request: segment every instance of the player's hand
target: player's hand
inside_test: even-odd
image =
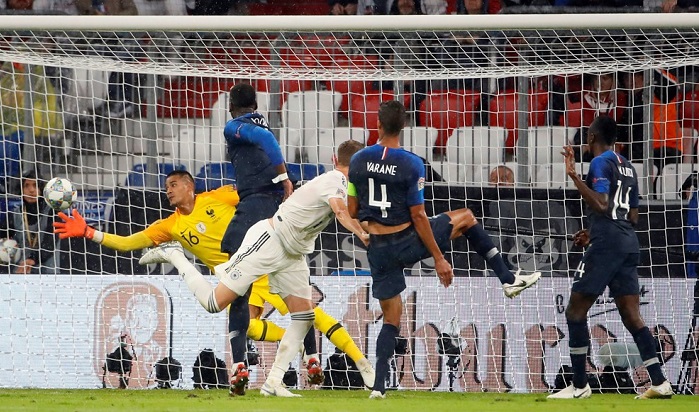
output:
[[[282,182],[284,189],[284,200],[286,200],[293,192],[293,185],[290,179],[287,179],[283,181]]]
[[[589,232],[586,228],[575,233],[573,240],[575,246],[584,247],[586,247],[590,242]]]
[[[33,259],[26,259],[18,264],[16,271],[17,274],[27,274],[31,273],[31,270],[36,263]]]
[[[366,248],[367,247],[369,246],[370,237],[369,233],[364,232],[359,238]]]
[[[60,240],[75,237],[85,237],[91,240],[94,235],[94,229],[89,227],[84,219],[76,209],[72,209],[72,217],[67,216],[64,212],[60,212],[57,214],[64,222],[53,222],[54,229],[54,233],[59,235]]]
[[[577,172],[575,169],[575,157],[573,147],[566,145],[561,153],[564,156],[564,160],[566,168],[566,174],[571,177],[577,176]]]
[[[435,260],[435,268],[436,272],[441,284],[446,287],[450,286],[453,280],[453,270],[449,262],[443,257],[441,259]]]

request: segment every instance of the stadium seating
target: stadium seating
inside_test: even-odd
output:
[[[368,135],[368,131],[361,128],[340,127],[327,129],[323,128],[305,133],[303,137],[302,152],[310,163],[319,163],[324,165],[328,168],[332,168],[333,164],[332,159],[335,150],[339,144],[347,140],[355,140],[365,144]]]
[[[281,128],[279,132],[279,142],[284,158],[288,162],[297,162],[306,161],[302,158],[305,154],[302,144],[300,131],[296,129]]]
[[[144,163],[133,165],[132,170],[128,173],[125,185],[128,187],[148,187],[146,175],[152,173],[147,170],[147,165]],[[167,174],[175,170],[186,170],[184,165],[172,163],[158,163],[158,170],[157,175],[159,188],[164,188]]]
[[[474,127],[462,127],[456,129],[448,140],[446,161],[442,169],[442,176],[449,182],[456,182],[483,183],[483,166],[497,165],[502,163],[504,159],[504,147],[506,132],[504,128]],[[485,178],[487,182],[487,172]]]
[[[220,94],[217,101],[211,108],[211,126],[214,128],[220,128],[221,132],[226,123],[231,117],[229,110],[229,90]],[[267,118],[268,116],[270,104],[270,95],[269,93],[257,91],[256,95],[258,107],[256,111]]]
[[[396,96],[391,92],[378,92],[374,93],[368,93],[364,95],[353,95],[350,99],[350,109],[349,121],[351,127],[363,128],[369,130],[369,136],[366,144],[369,146],[375,144],[378,140],[378,131],[377,127],[378,115],[378,110],[381,102],[385,101],[394,100]],[[409,107],[410,96],[406,94],[404,97],[404,106]]]
[[[437,148],[443,148],[447,145],[447,141],[455,129],[467,126],[473,126],[475,122],[475,116],[479,109],[480,105],[480,93],[472,91],[447,91],[443,92],[437,92],[429,94],[426,99],[421,102],[419,110],[420,124],[424,126],[436,128],[438,131],[438,135],[437,139],[434,143]]]
[[[341,99],[341,95],[331,91],[310,91],[306,92],[295,92],[288,95],[287,100],[282,107],[282,122],[285,127],[300,130],[303,132],[324,128],[334,128],[337,124],[337,113]]]
[[[530,127],[528,130],[528,140],[526,148],[528,149],[528,165],[541,165],[564,162],[561,154],[563,146],[570,144],[577,130],[570,128],[553,126],[555,127]],[[518,147],[517,151],[518,158],[521,162],[524,155],[522,151],[526,147]]]
[[[571,179],[567,175],[562,155],[560,163],[553,163],[533,165],[530,169],[534,171],[532,182],[532,186],[536,188],[557,189],[574,189],[575,187]],[[578,174],[585,178],[589,170],[589,163],[577,163],[576,166]]]
[[[503,127],[508,130],[508,134],[505,145],[508,150],[512,150],[516,145],[519,120],[518,102],[519,94],[510,90],[498,94],[491,99],[489,108],[490,114],[489,124],[492,126]],[[529,94],[529,113],[528,126],[542,126],[546,124],[546,120],[548,107],[548,92],[541,90],[536,90]]]
[[[699,170],[699,165],[695,164],[669,164],[664,167],[660,176],[660,184],[657,190],[660,199],[669,200],[677,200],[681,199],[681,188],[684,182],[690,174]]]
[[[209,191],[227,184],[235,185],[235,170],[231,162],[222,162],[220,163],[210,163],[202,167],[195,177],[195,188],[196,192]]]
[[[188,170],[197,170],[206,163],[225,161],[226,157],[226,145],[221,128],[203,127],[188,127],[180,129],[178,137],[173,143],[172,152],[174,158],[185,164]]]
[[[405,149],[414,153],[423,158],[431,163],[433,162],[433,146],[438,134],[438,130],[430,127],[406,127],[403,131],[402,145]]]
[[[636,171],[638,177],[639,193],[640,197],[647,197],[646,188],[647,184],[651,184],[650,189],[648,194],[650,195],[654,194],[656,189],[653,185],[655,181],[658,176],[658,167],[650,163],[651,173],[647,173],[643,163],[632,163],[632,164]]]
[[[197,118],[209,118],[211,115],[211,109],[214,103],[218,101],[221,92],[228,91],[234,85],[234,81],[229,79],[210,78],[200,77],[186,77],[181,79],[169,80],[165,80],[163,98],[157,105],[157,114],[159,117],[192,119]]]
[[[310,180],[321,174],[325,172],[325,167],[321,164],[311,164],[305,163],[301,164],[297,163],[287,163],[287,170],[290,180],[295,181],[303,181]]]

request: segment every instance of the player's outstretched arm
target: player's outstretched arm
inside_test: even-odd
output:
[[[153,246],[154,242],[142,231],[126,237],[102,232],[90,227],[85,220],[76,209],[72,209],[71,217],[62,212],[57,213],[62,222],[53,222],[54,229],[54,233],[59,235],[59,239],[64,239],[76,237],[86,238],[109,248],[123,252],[141,249],[148,247]]]
[[[330,198],[329,203],[338,220],[343,226],[354,234],[363,242],[365,246],[368,246],[369,239],[369,235],[361,226],[358,220],[352,218],[344,201],[340,198]]]
[[[445,258],[436,241],[424,208],[424,203],[410,207],[411,219],[418,235],[425,246],[435,260],[435,269],[442,284],[447,287],[452,283],[453,277],[453,269],[449,263]]]

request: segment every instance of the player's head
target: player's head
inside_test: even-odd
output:
[[[380,137],[389,137],[398,136],[405,125],[407,116],[405,108],[402,103],[394,100],[382,102],[378,111],[378,128]]]
[[[229,98],[229,111],[232,113],[245,110],[249,111],[253,111],[257,109],[256,92],[254,88],[250,84],[244,83],[239,83],[231,88]]]
[[[587,140],[591,150],[596,145],[602,148],[613,146],[617,138],[617,125],[614,119],[608,116],[599,116],[594,119],[589,128]]]
[[[171,206],[175,207],[179,207],[194,201],[194,196],[195,184],[192,175],[188,172],[184,170],[176,170],[171,172],[167,175],[165,183],[166,189],[166,194]]]
[[[492,169],[489,175],[489,185],[499,187],[504,186],[514,186],[515,182],[514,176],[514,172],[508,167],[504,165],[499,165]]]
[[[353,140],[347,140],[340,144],[337,149],[337,153],[335,157],[335,167],[349,167],[351,158],[355,153],[364,148],[364,144],[360,142]]]
[[[36,203],[38,200],[40,188],[39,187],[41,184],[40,179],[37,174],[35,170],[30,170],[22,175],[21,184],[21,193],[23,197],[23,201],[26,203]]]

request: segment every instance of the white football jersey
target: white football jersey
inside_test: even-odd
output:
[[[293,255],[309,254],[314,251],[315,241],[319,234],[335,217],[329,202],[330,198],[339,198],[347,202],[347,178],[340,171],[334,170],[325,173],[315,178],[298,189],[285,201],[281,205],[273,218],[275,231],[287,252]]]

